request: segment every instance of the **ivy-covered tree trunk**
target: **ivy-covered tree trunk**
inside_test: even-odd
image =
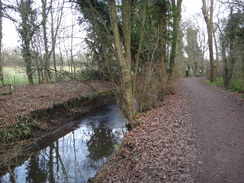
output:
[[[3,14],[2,7],[3,9],[2,5],[2,1],[0,0],[0,80],[2,84],[3,85],[4,85],[3,70],[3,64],[2,49],[2,22]]]
[[[224,64],[223,73],[224,87],[227,88],[228,88],[229,84],[228,73],[228,65],[225,51],[226,49],[226,45],[224,37],[223,39],[223,34],[221,34],[221,40],[220,38],[221,48],[221,53],[223,64]]]
[[[34,84],[33,79],[33,74],[32,63],[31,52],[30,47],[32,39],[37,29],[37,25],[35,24],[36,18],[36,11],[32,9],[33,0],[22,0],[19,2],[17,2],[18,8],[18,12],[20,16],[20,22],[18,27],[17,30],[20,35],[22,43],[21,46],[22,55],[26,66],[26,73],[28,78],[28,82],[31,86],[32,85]]]
[[[169,76],[168,83],[172,84],[174,76],[175,60],[177,52],[178,41],[179,29],[179,25],[181,17],[181,8],[182,0],[177,0],[177,5],[175,1],[176,0],[172,0],[173,18],[173,27],[172,40],[170,56],[170,61]]]
[[[31,85],[34,85],[33,76],[32,63],[31,58],[31,54],[29,49],[28,47],[22,51],[24,53],[22,53],[25,63],[26,67],[26,71],[28,79],[28,83]]]
[[[238,60],[243,62],[243,57],[244,37],[243,35],[244,31],[243,24],[244,16],[242,12],[238,11],[239,12],[234,12],[233,7],[230,7],[230,12],[229,17],[224,28],[224,31],[221,31],[220,37],[221,49],[222,58],[224,65],[224,70],[223,74],[224,84],[225,88],[229,88],[229,86],[233,77],[234,74],[235,76],[234,67]]]
[[[50,62],[51,52],[49,52],[48,45],[48,41],[47,28],[48,14],[50,10],[51,7],[48,7],[47,4],[47,0],[41,0],[42,4],[42,23],[43,33],[44,49],[45,53],[44,56],[43,60],[44,58],[44,83],[48,83],[50,78],[49,79],[50,66]]]

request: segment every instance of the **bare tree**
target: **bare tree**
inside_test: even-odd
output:
[[[206,70],[206,66],[205,62],[204,57],[208,49],[208,42],[206,32],[204,28],[204,22],[200,24],[200,21],[195,17],[194,19],[194,23],[196,28],[199,32],[198,36],[197,34],[198,39],[197,37],[198,41],[201,54],[200,52],[200,55],[201,60],[200,61],[200,65],[199,69],[200,75],[203,75],[204,74]],[[197,16],[201,16],[201,14],[197,14]]]
[[[52,47],[51,49],[53,57],[53,63],[55,75],[55,81],[58,81],[57,72],[56,55],[55,49],[57,41],[58,32],[59,32],[62,20],[63,14],[64,0],[60,2],[59,1],[57,6],[58,12],[56,12],[56,17],[54,17],[54,9],[51,10],[51,41]],[[51,6],[53,6],[53,0],[51,0]]]
[[[215,74],[215,67],[213,53],[213,20],[214,4],[214,0],[210,0],[210,5],[208,8],[207,5],[206,0],[202,0],[202,4],[203,4],[202,8],[202,12],[204,17],[205,22],[206,22],[208,37],[209,52],[210,64],[210,81],[212,82],[214,80]],[[209,8],[209,12],[208,10]]]
[[[223,4],[226,4],[237,7],[243,10],[241,11],[244,11],[244,5],[243,0],[217,0]]]
[[[219,51],[218,44],[216,36],[217,32],[216,34],[217,30],[217,27],[215,27],[213,31],[213,37],[215,50],[216,54],[215,52],[216,58],[215,62],[216,66],[215,71],[217,73],[215,73],[218,78],[220,76],[219,71]]]
[[[193,75],[196,76],[199,74],[200,63],[202,55],[201,52],[200,48],[198,44],[198,40],[197,37],[200,31],[193,26],[189,26],[186,30],[186,37],[187,45],[185,46],[185,50],[187,54],[188,58],[188,62],[187,63],[188,67],[188,73],[186,74],[191,74],[189,71],[193,70]]]

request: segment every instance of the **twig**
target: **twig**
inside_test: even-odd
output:
[[[100,92],[96,90],[93,86],[86,81],[84,80],[79,79],[73,76],[72,77],[72,73],[70,73],[67,71],[56,71],[58,70],[55,71],[54,69],[50,69],[50,70],[58,73],[68,77],[71,79],[72,79],[87,85],[94,91],[99,94],[101,94],[105,92]]]

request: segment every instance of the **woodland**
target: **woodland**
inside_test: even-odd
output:
[[[234,84],[239,91],[243,91],[243,11],[243,3],[239,1],[202,1],[202,18],[205,22],[205,28],[200,26],[198,21],[190,20],[185,22],[181,22],[182,6],[182,0],[174,1],[121,1],[123,2],[86,0],[68,1],[43,0],[38,3],[31,0],[21,0],[11,3],[6,0],[1,2],[0,53],[0,78],[2,86],[9,83],[5,83],[3,68],[8,65],[16,66],[21,65],[24,69],[30,85],[34,85],[34,80],[38,83],[58,82],[66,77],[79,80],[94,79],[108,80],[116,84],[117,88],[116,97],[126,115],[131,122],[131,126],[137,126],[133,119],[136,113],[145,111],[151,108],[167,94],[173,92],[173,84],[176,78],[187,76],[208,76],[211,82],[222,77],[225,89]],[[85,42],[87,46],[86,53],[74,53],[73,44],[74,28],[70,27],[71,34],[70,47],[58,49],[65,40],[61,35],[64,30],[62,22],[65,8],[71,8],[75,11],[80,13],[77,23],[85,28],[86,34]],[[20,41],[20,47],[15,50],[2,50],[2,20],[6,18],[12,20],[16,26]],[[225,17],[220,15],[224,12],[229,12]],[[231,83],[234,78],[236,83]],[[66,65],[69,69],[65,70]]]
[[[32,120],[25,118],[32,112],[48,108],[82,96],[90,99],[103,94],[112,94],[122,111],[129,121],[129,127],[133,129],[141,125],[140,116],[159,105],[164,105],[165,101],[172,101],[166,97],[174,93],[176,80],[183,77],[207,77],[211,83],[240,93],[244,93],[244,3],[240,0],[202,0],[202,8],[196,16],[182,21],[184,10],[182,4],[183,0],[124,0],[120,1],[110,0],[42,0],[37,2],[33,0],[0,0],[0,128],[1,142],[7,144],[19,139],[31,137],[31,130],[35,125]],[[3,19],[8,19],[15,25],[19,38],[19,46],[15,49],[3,47]],[[20,68],[24,74],[28,84],[17,84],[9,82],[7,68],[15,69]],[[67,9],[77,14],[77,19],[67,28],[64,21]],[[77,32],[85,32],[84,41],[77,44],[75,40]],[[20,126],[17,130],[20,135],[15,140],[10,129],[24,123],[24,126]],[[48,128],[53,125],[48,124],[52,119],[39,124],[39,128]],[[77,47],[77,45],[86,45],[82,48]],[[170,124],[173,130],[175,124]],[[77,25],[81,28],[77,31]],[[173,98],[172,103],[177,102]],[[187,157],[190,161],[191,157]]]

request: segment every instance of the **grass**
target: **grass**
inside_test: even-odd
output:
[[[15,66],[17,67],[5,67],[3,68],[4,76],[4,83],[7,84],[28,84],[28,79],[26,74],[25,69],[24,67],[19,67]],[[34,79],[34,83],[38,83],[38,80],[37,75],[34,74],[33,81]],[[69,69],[69,67],[68,66],[64,66],[63,65],[62,70],[68,71]],[[59,67],[58,69],[60,69]]]
[[[244,81],[243,79],[235,78],[234,80],[233,78],[229,85],[229,90],[232,91],[242,93],[244,92]],[[214,86],[220,87],[224,87],[224,81],[222,77],[220,78],[215,78],[213,82],[211,82],[208,80],[207,79],[206,83],[211,85]],[[243,96],[244,98],[244,95]]]
[[[242,93],[244,93],[244,79],[233,79],[230,84],[230,89],[237,92]]]
[[[4,83],[7,84],[28,84],[28,79],[26,74],[25,71],[24,67],[5,67],[3,68],[4,76]],[[38,79],[34,77],[34,83],[37,83]]]

